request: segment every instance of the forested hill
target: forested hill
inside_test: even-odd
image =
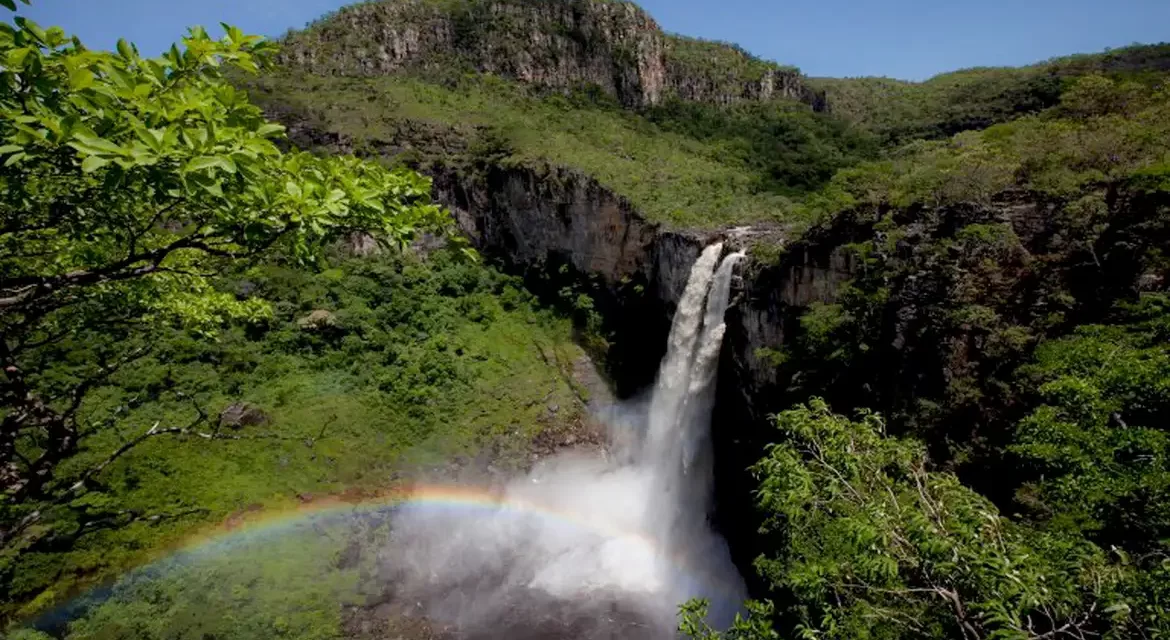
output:
[[[919,137],[938,138],[971,129],[979,129],[1056,106],[1062,94],[1077,78],[1092,74],[1158,83],[1170,69],[1170,44],[1148,46],[1137,45],[1100,53],[1069,56],[1019,68],[975,68],[941,74],[919,83],[886,78],[811,78],[806,81],[825,95],[825,100],[834,113],[877,133],[893,143]]]

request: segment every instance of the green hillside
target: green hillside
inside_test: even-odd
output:
[[[447,165],[559,165],[578,169],[630,201],[647,217],[677,227],[716,227],[755,222],[773,222],[800,228],[852,204],[840,191],[865,190],[862,201],[961,200],[971,194],[981,198],[1010,188],[1068,195],[1103,171],[1113,178],[1161,162],[1159,107],[1166,100],[1161,88],[1170,73],[1170,45],[1138,46],[1103,53],[1069,57],[1020,68],[982,68],[946,73],[919,84],[883,78],[836,79],[792,77],[802,88],[793,96],[819,96],[812,102],[786,97],[708,101],[671,94],[656,104],[625,105],[604,89],[586,82],[554,88],[521,81],[507,68],[499,74],[475,72],[476,56],[524,38],[523,28],[547,28],[543,22],[521,21],[510,25],[507,37],[479,26],[459,61],[431,57],[382,74],[351,67],[331,67],[325,75],[287,55],[283,70],[246,84],[260,104],[279,110],[294,110],[323,129],[347,136],[364,152],[421,169],[436,159]],[[714,95],[735,96],[734,86],[782,69],[730,45],[663,35],[667,65],[696,86],[720,87]],[[286,37],[294,48],[340,46],[350,51],[338,58],[356,66],[354,28],[347,9]],[[461,2],[452,5],[376,3],[368,5],[440,25],[446,12],[483,11],[491,3]],[[1095,86],[1111,94],[1108,98],[1085,97]],[[1076,139],[1093,135],[1099,144],[1085,146]],[[974,139],[958,135],[985,130]],[[378,20],[372,8],[363,19]],[[1114,153],[1101,146],[1123,145]],[[951,181],[951,171],[967,176]]]
[[[975,68],[941,74],[922,82],[910,82],[886,78],[815,78],[810,80],[813,86],[824,91],[832,112],[873,132],[889,142],[904,142],[914,138],[939,138],[967,130],[980,129],[1056,106],[1063,92],[1081,76],[1099,73],[1114,80],[1152,86],[1161,84],[1170,70],[1170,44],[1138,45],[1097,54],[1070,56],[1019,68]]]
[[[470,165],[486,160],[504,165],[550,163],[579,169],[635,204],[648,217],[682,227],[711,227],[747,221],[789,220],[792,215],[792,200],[825,183],[838,168],[855,163],[873,152],[865,136],[802,105],[786,102],[746,104],[731,109],[676,101],[638,114],[592,94],[540,95],[515,82],[489,76],[465,77],[452,85],[410,76],[382,78],[346,78],[281,71],[246,84],[259,104],[295,109],[329,130],[351,138],[368,154],[380,143],[404,149],[387,160],[424,168],[432,161]]]

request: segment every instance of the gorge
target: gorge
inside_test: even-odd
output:
[[[912,83],[883,78],[813,78],[730,45],[665,33],[639,6],[619,0],[377,0],[348,6],[280,39],[273,65],[248,75],[249,58],[225,75],[183,58],[221,120],[205,128],[200,110],[126,93],[114,109],[40,96],[55,124],[81,118],[125,148],[10,128],[12,141],[58,146],[0,167],[5,203],[0,282],[5,341],[2,419],[39,428],[1,441],[0,622],[31,638],[561,638],[675,637],[678,624],[700,639],[827,638],[1153,637],[1169,629],[1170,443],[1162,426],[1169,417],[1170,45],[1142,45],[1011,68],[977,68]],[[122,206],[148,240],[95,219],[70,237],[70,262],[49,262],[60,213]],[[103,60],[102,83],[130,74],[152,87],[150,66],[128,49]],[[222,157],[138,127],[167,120],[190,136],[224,135]],[[201,207],[218,213],[225,239],[188,223]],[[225,60],[253,45],[231,31],[215,46]],[[157,163],[142,146],[174,144],[183,162]],[[155,184],[163,177],[193,192],[177,205]],[[86,57],[64,43],[53,70]],[[88,279],[93,295],[54,303]],[[140,274],[163,279],[159,289],[135,288]],[[22,316],[25,298],[47,305]]]

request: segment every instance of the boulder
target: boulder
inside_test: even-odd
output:
[[[304,330],[317,331],[334,328],[339,326],[336,316],[332,312],[322,309],[318,309],[297,320],[298,326]]]
[[[230,405],[221,411],[219,415],[219,424],[224,427],[239,429],[246,426],[258,426],[267,424],[269,420],[268,415],[258,407],[249,403],[239,402]]]

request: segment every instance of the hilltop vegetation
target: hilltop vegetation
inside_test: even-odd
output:
[[[645,89],[643,44],[624,57],[613,53],[621,48],[594,32],[570,30],[586,24],[590,3],[558,3],[532,15],[503,1],[452,3],[379,2],[343,11],[287,36],[283,71],[248,85],[266,108],[295,111],[321,129],[353,139],[359,151],[424,170],[436,158],[449,165],[560,165],[579,169],[630,201],[649,218],[679,227],[714,227],[765,220],[799,228],[851,205],[838,197],[844,182],[878,180],[877,173],[905,174],[918,167],[901,190],[947,189],[952,202],[982,189],[979,198],[1010,188],[1068,193],[1117,152],[1124,161],[1105,170],[1117,174],[1157,161],[1161,89],[1170,67],[1170,45],[1145,46],[1055,60],[1030,67],[964,70],[913,83],[880,78],[804,79],[795,70],[759,60],[731,45],[658,34],[651,20],[633,9],[628,23],[601,12],[630,30],[629,39],[660,37],[667,76],[677,78],[654,103],[622,93],[622,77]],[[444,58],[434,42],[422,54],[404,53],[395,38],[415,20],[441,30],[451,19],[457,28],[464,14],[482,14],[469,35],[455,30],[459,59]],[[362,43],[352,40],[378,22],[392,19],[390,35]],[[338,66],[322,68],[314,54],[338,48]],[[540,48],[517,53],[545,29],[551,39]],[[1114,127],[1126,129],[1132,143],[1105,140]],[[1077,177],[1054,175],[1062,153]],[[854,188],[880,200],[890,186]],[[923,195],[895,194],[889,204],[900,206]],[[570,73],[557,75],[555,61],[568,56]],[[780,90],[763,94],[757,84],[765,77]],[[1083,93],[1110,92],[1111,105]],[[571,8],[576,21],[567,24],[559,12]],[[1069,137],[1094,136],[1087,146]],[[564,36],[567,49],[557,49],[556,38]],[[975,138],[959,134],[988,130]],[[969,150],[969,140],[986,141]],[[1097,118],[1111,112],[1114,122]],[[951,169],[964,175],[952,181]]]
[[[813,86],[823,91],[833,113],[870,130],[888,142],[899,143],[919,138],[936,139],[968,130],[981,129],[1058,105],[1062,93],[1080,77],[1097,73],[1117,81],[1138,83],[1149,86],[1161,84],[1170,68],[1170,45],[1138,46],[1101,53],[1072,56],[1022,68],[976,68],[941,74],[919,83],[885,78],[810,78]]]
[[[257,102],[275,109],[290,109],[355,142],[356,151],[425,170],[435,162],[468,170],[487,161],[501,166],[553,164],[577,168],[629,199],[648,217],[682,227],[707,227],[746,221],[784,220],[791,212],[791,198],[827,182],[836,169],[854,163],[871,151],[864,135],[848,132],[841,123],[823,118],[805,106],[782,102],[740,105],[729,109],[674,100],[637,115],[596,94],[534,95],[520,84],[488,76],[464,78],[455,83],[438,84],[418,77],[349,78],[279,72],[247,84]]]
[[[792,221],[796,216],[790,201],[823,185],[836,170],[876,155],[872,136],[822,112],[823,102],[796,70],[757,58],[732,45],[664,34],[635,4],[579,1],[536,4],[498,0],[463,0],[456,2],[373,2],[347,7],[283,38],[282,71],[246,85],[274,113],[292,110],[327,131],[382,147],[359,150],[425,170],[427,160],[440,157],[447,165],[489,162],[535,165],[550,163],[579,169],[634,204],[648,217],[678,227],[712,227],[748,221]],[[444,138],[473,138],[466,151],[433,144],[437,128]],[[392,151],[405,147],[412,151],[400,156]]]

